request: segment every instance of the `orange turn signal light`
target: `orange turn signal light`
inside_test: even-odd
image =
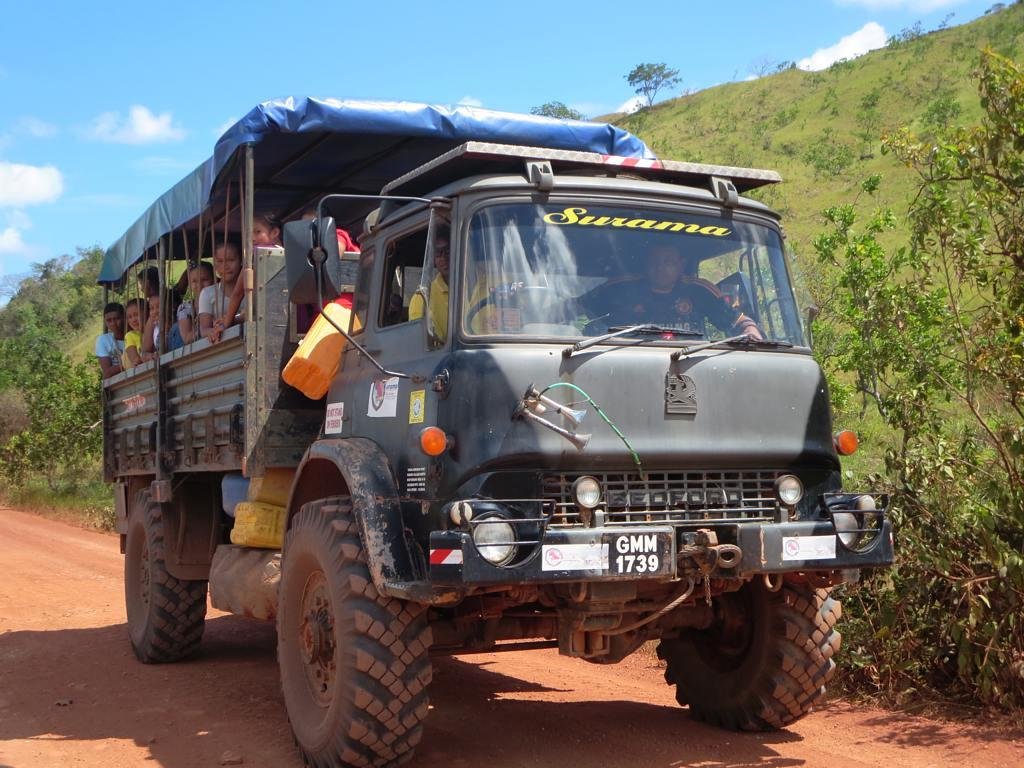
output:
[[[834,445],[838,454],[845,456],[851,455],[856,452],[859,446],[859,440],[855,432],[849,430],[845,430],[837,433],[834,437]]]
[[[423,429],[420,434],[420,445],[423,452],[430,456],[439,456],[445,451],[448,445],[448,438],[443,430],[435,426],[431,426]]]

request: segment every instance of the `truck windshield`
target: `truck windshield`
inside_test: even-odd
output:
[[[644,324],[658,327],[665,339],[693,341],[710,340],[750,332],[765,339],[803,345],[802,330],[779,233],[770,226],[681,208],[620,206],[588,201],[519,203],[491,205],[473,215],[463,269],[462,333],[472,336],[519,336],[573,338],[601,335],[620,328]]]

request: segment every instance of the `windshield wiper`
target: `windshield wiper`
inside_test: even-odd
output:
[[[622,327],[612,327],[608,333],[578,342],[564,349],[562,353],[563,357],[568,357],[577,352],[613,338],[635,333],[671,333],[675,335],[699,336],[703,334],[679,328],[654,324],[639,324],[634,326]]]
[[[748,334],[741,334],[735,336],[699,344],[674,351],[670,356],[672,360],[677,360],[696,352],[717,347],[721,345],[730,345],[735,349],[751,350],[761,348],[789,348],[793,346],[791,342],[784,341],[757,339]]]

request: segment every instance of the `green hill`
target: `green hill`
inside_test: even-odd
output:
[[[778,169],[785,182],[754,194],[782,214],[797,262],[813,260],[811,241],[822,228],[821,209],[855,199],[861,180],[875,173],[883,176],[880,201],[901,211],[912,193],[914,177],[891,158],[880,153],[880,137],[901,125],[928,136],[948,125],[975,123],[982,113],[973,73],[978,64],[980,51],[987,46],[1014,60],[1024,54],[1024,4],[1016,3],[964,25],[927,33],[912,28],[894,36],[889,45],[853,60],[836,63],[822,72],[806,72],[791,65],[782,71],[755,80],[722,85],[655,105],[632,115],[613,115],[602,117],[641,136],[661,158]]]

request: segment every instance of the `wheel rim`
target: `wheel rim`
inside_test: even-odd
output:
[[[298,632],[298,646],[305,679],[312,698],[319,706],[326,707],[332,703],[336,673],[335,654],[334,617],[327,580],[322,571],[316,571],[307,578],[303,591]]]
[[[695,634],[697,639],[696,648],[703,661],[713,668],[721,672],[735,670],[747,656],[753,639],[755,618],[751,609],[750,600],[746,589],[737,592],[721,594],[717,599],[718,609],[715,623],[708,630]]]

